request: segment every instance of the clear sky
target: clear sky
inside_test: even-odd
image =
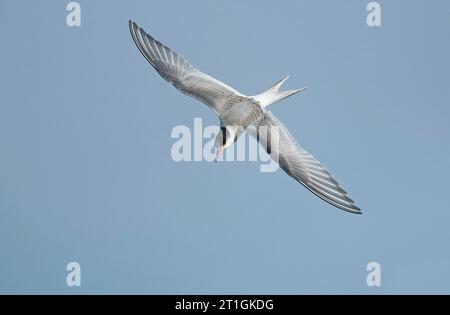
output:
[[[366,23],[368,1],[105,1],[81,1],[81,28],[66,26],[66,1],[44,1],[36,3],[9,0],[0,2],[0,36],[2,40],[0,70],[0,293],[107,293],[184,294],[419,293],[450,293],[450,195],[449,191],[450,77],[450,1],[380,1],[382,25],[371,29]],[[192,126],[194,117],[201,117],[205,126],[219,123],[208,107],[178,92],[158,76],[136,49],[127,29],[130,18],[190,61],[196,67],[250,95],[257,94],[288,74],[287,88],[311,88],[272,107],[272,112],[285,123],[302,146],[326,165],[365,213],[357,216],[338,210],[317,198],[282,172],[260,173],[258,162],[174,162],[170,156],[172,128],[178,125]],[[73,261],[81,263],[82,287],[66,286],[66,263]],[[382,287],[368,287],[366,265],[373,260],[381,264]]]

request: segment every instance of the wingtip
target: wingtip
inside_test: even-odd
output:
[[[352,202],[351,206],[346,207],[336,206],[337,207],[344,211],[353,214],[355,214],[359,215],[363,214],[362,210]],[[347,199],[351,200],[350,198]]]
[[[130,29],[135,28],[133,27],[139,28],[138,24],[133,20],[131,19],[129,19],[129,25]]]
[[[354,206],[354,208],[352,212],[352,213],[356,214],[361,215],[363,214],[362,210],[356,206]]]
[[[136,23],[134,21],[130,19],[128,23],[130,31],[132,32],[133,30],[133,25]]]
[[[363,213],[362,211],[353,209],[342,209],[341,207],[341,210],[343,210],[348,213],[358,215],[362,215]]]

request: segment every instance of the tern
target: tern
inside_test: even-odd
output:
[[[360,214],[361,210],[340,186],[331,173],[317,160],[300,146],[284,125],[266,108],[271,105],[306,89],[281,90],[281,86],[289,77],[282,79],[265,92],[252,96],[244,95],[233,88],[193,67],[186,59],[151,36],[134,22],[129,20],[129,28],[134,42],[141,53],[159,74],[163,78],[183,93],[204,103],[218,115],[220,122],[220,131],[215,139],[216,159],[221,155],[224,150],[234,144],[244,130],[256,137],[260,143],[264,142],[266,151],[272,156],[276,156],[279,166],[289,175],[321,199],[338,208],[353,213]],[[271,134],[276,133],[279,145],[272,145],[268,139]],[[257,130],[266,129],[266,136],[260,135]]]

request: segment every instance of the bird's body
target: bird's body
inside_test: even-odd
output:
[[[131,34],[136,45],[143,55],[161,76],[182,92],[208,105],[219,117],[222,133],[216,139],[216,144],[219,154],[237,140],[244,130],[248,132],[264,145],[268,152],[279,164],[282,169],[316,195],[327,202],[343,210],[355,213],[361,213],[360,210],[339,185],[332,175],[311,155],[298,145],[296,141],[286,128],[266,107],[285,98],[300,92],[305,89],[281,91],[281,86],[288,77],[280,81],[263,93],[253,96],[247,96],[218,80],[196,69],[182,57],[149,35],[135,23],[130,20],[129,25]],[[274,138],[278,140],[276,143],[270,140]]]

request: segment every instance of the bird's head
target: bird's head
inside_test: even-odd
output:
[[[221,126],[220,130],[215,139],[215,143],[216,153],[215,161],[216,163],[218,159],[225,149],[232,145],[237,139],[238,137],[238,128],[234,126]]]

